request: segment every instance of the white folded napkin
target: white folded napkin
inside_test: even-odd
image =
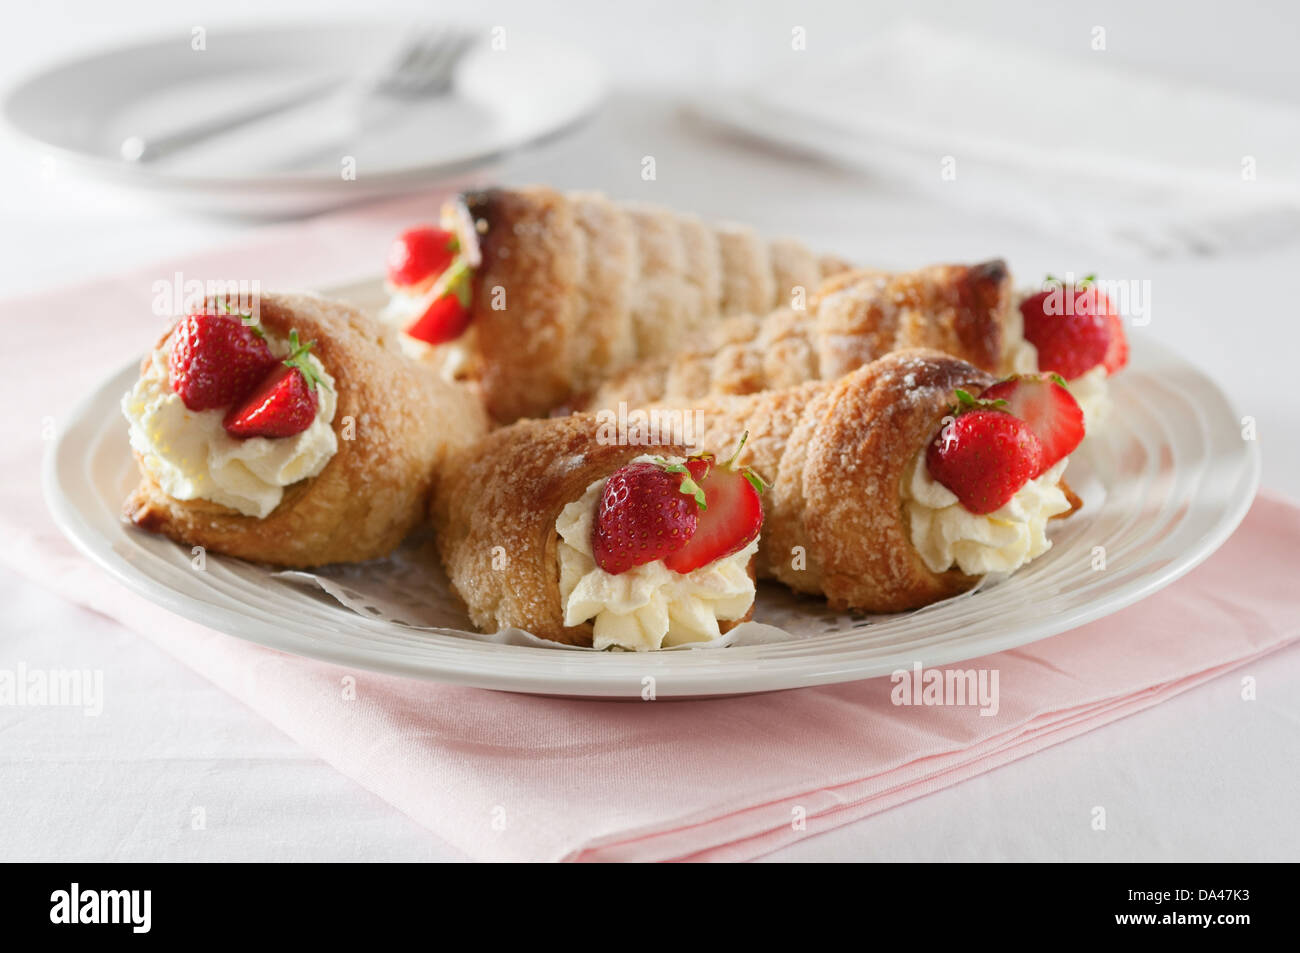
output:
[[[1284,106],[1141,73],[1119,64],[1103,50],[1067,60],[1000,46],[980,38],[945,34],[909,23],[886,32],[845,55],[827,58],[793,56],[787,75],[765,73],[762,83],[727,91],[695,104],[697,112],[748,134],[845,165],[869,170],[965,207],[995,212],[1048,231],[1063,231],[1101,246],[1127,244],[1149,253],[1212,253],[1231,246],[1271,243],[1300,233],[1300,113]]]

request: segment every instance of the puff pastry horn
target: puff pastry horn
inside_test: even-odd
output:
[[[974,265],[938,265],[900,274],[860,269],[839,274],[825,281],[803,312],[784,307],[764,316],[742,315],[723,321],[712,339],[678,353],[640,362],[606,381],[582,403],[591,409],[613,407],[622,401],[633,407],[720,394],[746,394],[836,378],[890,352],[918,346],[938,349],[998,375],[1012,371],[1015,343],[1022,339],[1011,276],[1004,262],[996,260]]]
[[[594,415],[575,415],[563,418],[521,421],[496,431],[455,459],[435,495],[432,512],[441,557],[451,584],[467,606],[474,625],[486,631],[514,626],[551,641],[590,647],[594,639],[591,622],[566,627],[561,599],[557,522],[564,507],[582,497],[590,485],[607,477],[640,455],[686,456],[689,450],[677,444],[619,445],[600,440],[600,427]],[[724,632],[741,620],[719,623]]]
[[[801,592],[825,596],[833,606],[873,612],[899,611],[919,607],[968,589],[979,580],[956,571],[935,574],[926,567],[911,541],[900,494],[906,468],[916,453],[929,443],[951,405],[957,387],[976,393],[993,382],[992,376],[972,365],[936,351],[914,350],[893,353],[837,380],[746,396],[721,397],[694,405],[703,421],[699,442],[725,445],[750,432],[744,460],[771,484],[764,497],[764,525],[756,570]]]
[[[913,545],[900,491],[914,456],[925,449],[951,408],[957,387],[976,394],[995,381],[992,375],[968,363],[934,350],[912,349],[889,354],[836,380],[746,396],[721,396],[695,405],[703,422],[697,441],[708,446],[727,446],[749,430],[746,462],[772,484],[764,498],[765,521],[756,566],[759,575],[776,579],[800,592],[824,596],[833,607],[875,612],[893,612],[917,608],[972,588],[980,578],[955,570],[931,572]],[[1079,502],[1062,480],[1060,485],[1070,506],[1077,509]]]
[[[491,416],[502,422],[546,414],[635,361],[665,354],[698,337],[725,316],[749,312],[763,314],[790,300],[793,288],[814,289],[824,278],[849,266],[838,259],[817,257],[796,240],[764,240],[746,226],[708,224],[691,216],[640,204],[615,202],[590,192],[563,193],[544,187],[469,192],[461,198],[477,230],[480,262],[474,273],[473,318],[467,334],[434,352],[453,353],[459,375],[479,379]]]
[[[471,443],[487,432],[487,419],[477,396],[403,356],[391,332],[369,316],[345,304],[306,294],[269,294],[260,299],[260,322],[268,333],[284,338],[295,329],[302,340],[315,340],[312,352],[334,379],[337,406],[332,423],[338,447],[318,475],[290,484],[272,512],[261,519],[204,499],[180,500],[168,496],[142,462],[140,483],[124,504],[125,517],[138,526],[188,545],[274,565],[304,567],[374,558],[388,554],[425,515],[433,483],[451,451]],[[157,346],[166,350],[173,330],[169,329]]]

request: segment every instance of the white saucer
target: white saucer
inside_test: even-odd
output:
[[[11,128],[77,174],[139,190],[172,203],[224,214],[286,214],[392,194],[464,173],[500,155],[563,133],[593,111],[603,96],[602,70],[589,55],[547,38],[486,26],[471,28],[476,44],[457,66],[452,94],[396,111],[386,105],[361,137],[333,136],[338,107],[329,102],[269,120],[154,164],[131,164],[118,157],[122,141],[131,135],[157,135],[251,103],[266,103],[286,92],[357,72],[395,48],[412,27],[372,22],[207,31],[198,51],[188,31],[48,67],[9,91],[0,110]],[[345,158],[353,160],[354,179],[346,177]],[[306,157],[307,165],[282,168]]]

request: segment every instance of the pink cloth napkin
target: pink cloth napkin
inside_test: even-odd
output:
[[[1138,711],[1300,638],[1300,606],[1291,566],[1300,546],[1300,509],[1274,496],[1260,496],[1238,533],[1215,556],[1184,579],[1128,610],[1061,636],[957,666],[998,670],[1001,709],[985,718],[973,707],[896,707],[889,678],[741,698],[687,702],[581,702],[481,691],[351,670],[267,650],[186,622],[122,589],[56,532],[40,499],[41,432],[48,417],[57,423],[89,386],[147,348],[164,326],[150,310],[152,282],[180,270],[190,277],[259,278],[266,289],[343,282],[374,272],[392,233],[412,220],[432,217],[436,198],[400,202],[267,231],[241,246],[105,281],[4,303],[8,358],[0,388],[5,432],[0,451],[6,477],[0,494],[1,559],[15,570],[140,632],[264,716],[296,740],[469,855],[486,860],[741,860],[935,791]],[[355,699],[342,690],[347,676],[355,678]]]

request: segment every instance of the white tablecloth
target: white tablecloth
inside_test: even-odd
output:
[[[567,20],[514,1],[475,8],[485,21],[547,27],[593,49],[607,61],[619,87],[614,105],[574,138],[506,164],[503,179],[590,188],[753,222],[769,232],[790,232],[859,260],[899,266],[1004,255],[1027,280],[1066,269],[1151,281],[1153,318],[1143,333],[1170,345],[1213,373],[1244,414],[1256,416],[1265,456],[1265,484],[1297,495],[1300,477],[1294,354],[1300,352],[1300,331],[1279,279],[1294,277],[1297,246],[1199,259],[1138,260],[890,192],[883,183],[747,148],[681,121],[672,104],[673,91],[734,77],[789,45],[791,25],[806,24],[811,42],[831,42],[892,15],[871,5],[796,15],[773,3],[724,5],[701,20],[701,4],[659,5],[636,30],[614,25],[602,4],[581,3]],[[0,859],[464,859],[432,835],[304,750],[187,669],[108,619],[70,605],[11,575],[0,573],[0,667],[103,668],[108,706],[99,718],[59,708],[0,708]],[[1300,648],[1292,648],[1154,709],[963,784],[782,851],[771,859],[1296,859],[1300,854],[1294,807],[1300,793],[1294,730],[1300,716]],[[35,161],[7,141],[0,150],[0,296],[38,289],[233,240],[248,225],[184,217],[139,206],[129,198],[41,178]],[[1082,44],[1093,21],[1107,25],[1115,57],[1182,76],[1212,73],[1228,88],[1300,101],[1288,45],[1297,25],[1265,23],[1272,14],[1171,17],[1107,2],[1089,8],[1087,22],[1061,12],[1058,31],[1044,37],[1042,5],[1013,4],[1002,19],[957,12],[972,26],[1012,39],[1029,37],[1065,53]],[[65,13],[24,4],[0,39],[0,82],[9,83],[27,67],[106,39],[239,17],[260,4],[204,3],[182,23],[166,4],[149,0],[130,15],[82,1]],[[640,180],[641,157],[656,155],[657,181]],[[1242,675],[1257,679],[1257,701],[1241,700]],[[1107,831],[1091,829],[1092,808],[1106,807]],[[75,316],[50,315],[75,333]]]

